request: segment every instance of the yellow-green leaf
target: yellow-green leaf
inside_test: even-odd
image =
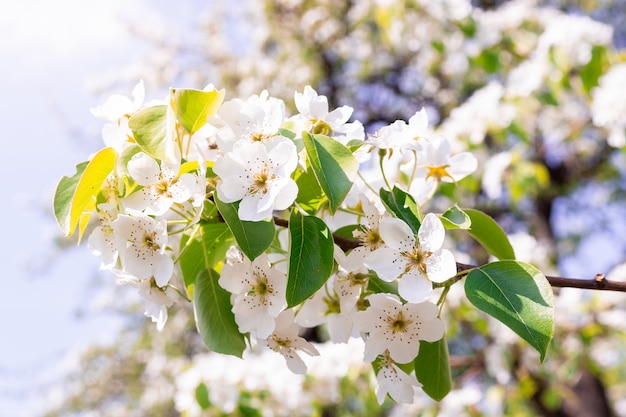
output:
[[[55,216],[60,227],[67,236],[71,236],[76,228],[84,212],[88,207],[92,208],[96,197],[101,192],[101,187],[106,178],[114,169],[117,154],[113,148],[105,148],[100,151],[89,161],[78,165],[76,174],[71,177],[63,177],[59,183],[55,192],[54,207]],[[82,230],[85,227],[83,222]]]
[[[170,157],[168,153],[168,142],[167,105],[157,105],[142,109],[131,116],[129,120],[129,126],[133,132],[135,140],[142,151],[156,159],[174,162]]]
[[[189,134],[193,134],[206,124],[207,118],[217,112],[223,101],[225,94],[225,90],[219,90],[206,91],[191,89],[171,89],[170,100],[171,106],[174,110],[178,121]]]

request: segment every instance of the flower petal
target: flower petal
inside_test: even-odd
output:
[[[404,272],[406,264],[403,258],[399,252],[391,248],[383,247],[372,252],[365,260],[365,265],[376,272],[381,279],[385,281],[390,282],[396,279]]]
[[[477,160],[474,155],[468,152],[462,152],[450,158],[449,165],[447,171],[454,181],[458,181],[462,179],[468,175],[474,172],[477,168]],[[446,181],[446,177],[442,180]]]
[[[416,240],[412,230],[405,222],[399,219],[390,217],[382,220],[379,227],[379,232],[386,245],[400,252],[407,252],[411,250],[415,247]]]
[[[143,152],[139,152],[133,156],[127,165],[128,171],[130,175],[139,185],[146,186],[156,183],[159,179],[161,171],[157,162],[152,158]]]
[[[434,213],[428,213],[425,217],[418,231],[418,238],[421,250],[428,252],[434,252],[440,249],[443,244],[445,237],[445,229],[440,219]]]
[[[290,348],[288,353],[284,353],[281,351],[286,360],[286,363],[288,367],[293,373],[298,374],[305,374],[307,371],[307,367],[303,360],[292,350]]]
[[[363,360],[366,362],[373,362],[379,354],[381,354],[387,349],[388,345],[388,341],[383,337],[378,337],[370,335],[365,344],[364,351],[364,356]]]
[[[453,253],[446,249],[444,249],[437,252],[430,257],[426,259],[425,263],[426,265],[426,271],[429,279],[434,282],[441,282],[455,275],[457,271],[456,268],[456,263]]]
[[[426,301],[430,296],[432,292],[432,283],[425,277],[415,273],[409,272],[400,279],[398,283],[398,291],[401,297],[411,303],[420,303]]]

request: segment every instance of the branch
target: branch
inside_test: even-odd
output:
[[[590,279],[570,278],[554,276],[545,276],[552,287],[557,287],[562,288],[567,287],[574,288],[611,291],[626,292],[626,282],[612,281],[607,280],[604,274],[597,273],[594,278]],[[457,272],[467,271],[478,267],[480,266],[460,263],[457,262]]]
[[[610,291],[626,292],[626,282],[614,281],[607,280],[604,274],[598,273],[595,277],[590,279],[570,278],[554,276],[545,276],[552,287],[564,288],[566,287],[573,288]],[[333,234],[333,240],[344,252],[355,248],[361,245],[361,242],[355,239],[351,239]],[[464,264],[457,262],[457,272],[466,271],[480,267],[477,265]],[[288,227],[289,221],[274,216],[275,224],[284,227]]]

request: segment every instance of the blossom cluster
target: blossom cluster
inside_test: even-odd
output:
[[[413,373],[400,366],[416,359],[421,341],[436,342],[445,335],[438,305],[432,303],[433,285],[456,276],[456,265],[452,252],[444,248],[445,229],[439,214],[422,212],[442,182],[455,183],[477,169],[477,159],[469,152],[452,153],[451,143],[429,126],[427,109],[418,110],[408,121],[398,120],[367,135],[361,122],[351,120],[353,109],[347,106],[330,110],[327,98],[308,86],[293,95],[297,114],[289,116],[285,102],[264,92],[247,98],[224,101],[224,93],[209,85],[203,90],[173,90],[165,100],[145,103],[142,81],[134,88],[131,99],[116,94],[91,112],[107,122],[102,131],[106,151],[113,155],[112,169],[84,211],[92,211],[99,222],[89,236],[88,247],[101,261],[101,268],[115,273],[119,282],[136,286],[145,302],[145,313],[162,329],[167,320],[167,310],[176,300],[193,300],[194,288],[180,265],[202,224],[224,223],[223,205],[235,208],[238,225],[275,223],[283,226],[289,213],[314,217],[333,230],[333,238],[347,228],[351,248],[334,241],[328,276],[302,300],[295,303],[287,295],[293,259],[294,238],[279,230],[260,255],[244,250],[234,225],[229,223],[228,251],[209,268],[218,274],[217,285],[229,294],[230,310],[239,333],[247,335],[248,347],[264,346],[283,355],[291,372],[304,375],[308,368],[300,355],[317,356],[319,350],[302,336],[302,329],[323,326],[332,342],[345,343],[356,337],[365,340],[363,360],[375,364],[379,403],[388,395],[398,402],[412,402],[414,391],[420,384]],[[380,193],[400,193],[414,203],[413,218],[400,216],[389,207]],[[317,200],[305,197],[312,180],[324,195]],[[329,149],[341,155],[328,157]],[[343,174],[348,185],[339,185]]]

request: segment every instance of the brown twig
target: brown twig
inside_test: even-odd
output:
[[[611,291],[626,292],[626,282],[612,281],[607,280],[604,274],[596,274],[594,278],[590,279],[570,278],[555,276],[546,276],[546,278],[552,287],[557,287],[562,288],[566,287],[573,288]],[[466,271],[476,268],[479,266],[457,263],[457,272]]]

